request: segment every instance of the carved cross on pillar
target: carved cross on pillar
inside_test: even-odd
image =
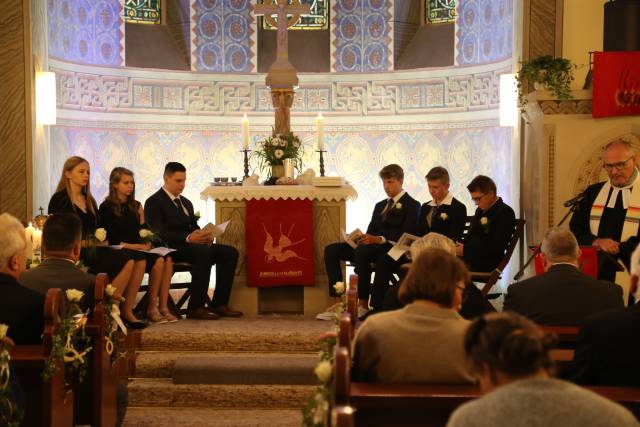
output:
[[[277,0],[277,4],[271,4],[271,0],[264,0],[267,4],[258,4],[254,6],[254,14],[263,15],[269,24],[277,28],[277,52],[276,59],[269,69],[266,79],[266,84],[272,89],[272,102],[275,109],[275,133],[290,133],[290,110],[294,96],[294,87],[298,85],[298,79],[296,70],[290,63],[288,59],[288,28],[296,24],[301,14],[310,14],[310,5],[302,5],[299,0],[292,0],[292,4],[288,4],[288,0]],[[277,19],[272,18],[272,14],[277,14]],[[288,14],[293,15],[287,19]]]

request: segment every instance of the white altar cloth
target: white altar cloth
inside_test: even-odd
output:
[[[280,185],[266,186],[262,185],[248,186],[209,186],[201,192],[201,200],[235,201],[258,199],[303,199],[319,201],[331,201],[356,200],[358,195],[354,187],[348,184],[338,187],[318,187],[310,185]]]

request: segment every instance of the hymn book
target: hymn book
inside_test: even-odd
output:
[[[359,228],[355,230],[348,234],[343,230],[341,232],[343,241],[344,241],[348,244],[353,248],[355,249],[358,245],[360,241],[364,236],[364,234]]]
[[[390,241],[394,245],[387,253],[390,257],[396,261],[406,253],[410,252],[410,246],[420,237],[407,233],[403,233],[397,243]]]
[[[202,231],[206,232],[211,240],[218,237],[222,236],[224,233],[231,220],[228,220],[220,224],[216,225],[209,223],[202,228]]]

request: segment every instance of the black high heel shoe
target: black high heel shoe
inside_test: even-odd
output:
[[[123,319],[125,326],[129,329],[136,329],[140,330],[145,328],[150,325],[146,322],[141,320],[134,321],[130,321],[126,319]]]

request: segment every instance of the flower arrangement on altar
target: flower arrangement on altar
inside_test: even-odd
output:
[[[43,370],[43,378],[46,382],[58,369],[58,360],[64,362],[65,376],[65,381],[68,383],[71,378],[77,378],[78,382],[82,382],[88,370],[88,360],[85,358],[92,349],[90,345],[90,339],[85,332],[85,327],[87,320],[87,315],[80,309],[79,304],[85,292],[74,289],[69,289],[65,291],[67,301],[65,315],[60,319],[61,326],[58,332],[52,336],[52,347],[50,355]]]
[[[274,166],[283,166],[283,159],[292,159],[295,169],[302,172],[302,157],[304,153],[304,148],[299,138],[292,133],[280,134],[275,134],[257,143],[257,148],[253,151],[253,155],[257,157],[258,161],[258,165],[261,170],[269,169]]]

